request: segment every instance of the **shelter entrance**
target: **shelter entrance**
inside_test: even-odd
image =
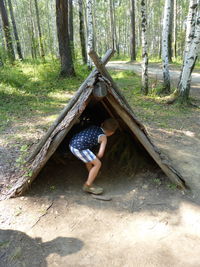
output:
[[[119,128],[114,135],[108,138],[108,142],[105,154],[102,160],[102,167],[95,183],[105,188],[105,192],[111,194],[115,194],[124,190],[127,191],[132,190],[139,179],[147,179],[160,173],[165,176],[156,163],[150,156],[131,131],[126,123],[119,117],[111,106],[104,101],[98,101],[94,98],[89,103],[81,115],[47,163],[39,175],[34,184],[43,191],[50,189],[60,190],[62,192],[67,192],[70,190],[76,193],[81,191],[82,186],[85,181],[88,174],[84,163],[77,159],[70,151],[68,145],[71,138],[74,134],[92,125],[98,125],[100,126],[103,121],[111,116],[118,120],[119,124]],[[95,154],[99,148],[94,148],[94,152]]]

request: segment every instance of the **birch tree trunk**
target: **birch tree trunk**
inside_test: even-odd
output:
[[[4,2],[3,0],[0,0],[0,11],[2,19],[3,27],[6,43],[7,50],[8,52],[8,56],[11,63],[13,63],[15,59],[15,56],[12,41],[11,35],[9,22],[7,12],[5,7]]]
[[[42,57],[44,60],[45,56],[44,47],[42,38],[42,34],[40,20],[38,5],[38,4],[37,0],[35,0],[35,9],[36,11],[37,25],[39,37],[40,51],[41,58]]]
[[[12,21],[13,29],[14,34],[17,48],[17,52],[19,57],[19,59],[23,60],[22,52],[21,47],[20,41],[18,35],[18,33],[15,20],[14,15],[12,4],[11,0],[8,0],[9,9],[10,13],[11,21]]]
[[[87,55],[89,52],[89,51],[93,49],[94,38],[93,29],[93,24],[92,7],[92,0],[87,0],[87,26],[88,30],[87,39]],[[92,69],[92,62],[89,56],[88,54],[87,56],[87,64],[89,69]]]
[[[170,0],[166,0],[165,3],[164,14],[163,23],[162,42],[162,54],[163,72],[163,88],[162,93],[169,93],[170,91],[170,83],[169,64],[169,55],[168,42],[170,26],[170,20],[172,5],[171,6],[172,1]]]
[[[189,10],[187,18],[186,38],[185,43],[184,58],[187,59],[187,54],[189,50],[190,46],[191,43],[194,37],[195,29],[196,19],[197,11],[199,0],[190,0],[189,6]]]
[[[141,90],[146,96],[148,93],[148,58],[147,41],[147,24],[146,7],[146,0],[141,0],[141,13],[142,21],[141,25],[142,29],[142,66],[142,86]]]
[[[79,7],[79,30],[81,46],[82,58],[84,64],[87,64],[87,56],[86,49],[85,32],[84,22],[83,9],[83,5],[82,0],[80,0],[78,1]]]
[[[61,63],[61,70],[60,75],[64,77],[74,76],[75,74],[72,56],[70,44],[68,28],[68,0],[56,0],[56,14],[57,30],[59,46],[59,50]]]
[[[131,15],[130,13],[131,19],[131,34],[130,47],[131,61],[137,60],[136,59],[136,43],[135,38],[136,40],[135,29],[135,0],[131,0]]]
[[[192,37],[190,37],[190,41],[188,41],[188,36],[186,36],[186,49],[185,57],[183,61],[183,66],[182,70],[179,84],[175,94],[178,95],[178,100],[182,103],[188,103],[189,101],[189,96],[191,84],[191,75],[196,62],[196,60],[200,51],[200,12],[197,17],[195,26],[192,30]],[[189,25],[188,23],[188,27],[191,27],[190,23]],[[197,15],[193,13],[194,17]],[[190,43],[188,47],[188,42]],[[196,12],[197,14],[197,10],[196,8]]]
[[[75,57],[74,48],[74,34],[73,19],[73,0],[69,0],[69,33],[70,45],[73,58]]]

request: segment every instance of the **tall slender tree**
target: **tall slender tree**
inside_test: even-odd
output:
[[[72,56],[70,44],[68,28],[68,0],[56,0],[56,14],[57,30],[59,46],[59,50],[61,63],[61,70],[60,75],[64,77],[73,76],[75,75],[75,73]]]
[[[73,59],[75,55],[74,50],[74,34],[73,19],[73,0],[68,0],[69,2],[69,36],[71,49],[73,57]]]
[[[162,93],[169,93],[170,91],[170,83],[169,64],[169,47],[168,49],[169,41],[168,43],[169,38],[170,24],[170,19],[172,8],[172,0],[166,0],[165,2],[164,15],[163,22],[162,41],[162,54],[163,72],[163,88]]]
[[[11,35],[10,28],[10,26],[8,18],[7,11],[5,7],[4,0],[0,0],[0,11],[2,19],[3,24],[3,28],[5,36],[6,43],[8,54],[9,59],[11,63],[15,60],[15,56],[13,46]]]
[[[172,51],[172,47],[173,33],[173,26],[174,18],[173,20],[174,16],[174,0],[171,0],[171,9],[170,13],[169,26],[168,41],[168,48],[169,62],[172,63],[172,55],[173,55]]]
[[[185,47],[184,54],[184,58],[187,59],[187,54],[190,48],[191,43],[194,37],[196,21],[197,12],[198,10],[199,0],[190,0],[189,5],[189,9],[187,19],[186,25],[187,23],[186,32]]]
[[[141,7],[142,27],[142,64],[142,91],[146,96],[148,93],[148,56],[147,39],[147,23],[146,6],[146,0],[141,0]]]
[[[39,37],[40,51],[41,56],[44,60],[45,55],[43,42],[42,35],[40,20],[39,10],[38,8],[38,4],[37,0],[33,0],[35,1],[35,8],[36,12],[37,24]]]
[[[131,35],[130,42],[130,47],[131,61],[137,60],[136,59],[136,43],[135,38],[136,40],[135,27],[135,0],[131,0],[131,15],[130,13],[131,19],[131,33],[130,37]]]
[[[173,56],[175,60],[177,57],[177,0],[174,0],[174,13],[173,11],[174,15],[173,28]]]
[[[172,103],[173,101],[178,99],[181,103],[189,103],[189,96],[191,84],[191,75],[195,65],[200,49],[200,1],[198,0],[190,0],[190,5],[187,22],[186,38],[185,43],[185,50],[183,62],[183,65],[177,89],[174,93],[175,98],[174,96]],[[191,18],[192,16],[192,20],[191,22]]]
[[[15,38],[17,50],[18,55],[19,59],[23,60],[22,52],[21,47],[20,41],[18,35],[18,33],[15,20],[13,9],[11,0],[7,0],[9,7],[10,15],[13,27],[13,30]]]
[[[94,39],[93,28],[93,24],[92,7],[92,0],[87,0],[87,25],[88,29],[87,40],[87,52],[89,52],[92,48],[93,50],[94,44]],[[89,56],[87,56],[87,64],[89,69],[93,68],[92,67],[92,62]]]
[[[83,9],[83,5],[82,0],[78,0],[79,8],[79,30],[81,46],[82,58],[84,64],[88,63],[87,62],[86,44],[85,37],[85,31],[84,22]]]
[[[110,16],[110,31],[111,45],[112,49],[116,50],[115,49],[115,42],[114,27],[114,23],[113,8],[113,0],[109,0],[109,4]]]

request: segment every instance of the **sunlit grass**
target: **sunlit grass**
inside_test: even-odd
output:
[[[47,60],[45,63],[25,60],[24,62],[17,62],[14,66],[10,65],[6,65],[0,69],[0,78],[1,82],[0,87],[0,122],[1,120],[0,129],[1,131],[11,124],[23,118],[30,118],[34,116],[50,113],[59,112],[72,96],[73,94],[79,87],[82,82],[88,74],[87,66],[76,66],[76,70],[77,76],[73,78],[69,78],[63,79],[59,78],[59,72],[60,66],[58,60],[51,61]]]
[[[160,86],[158,83],[157,88],[153,87],[154,80],[150,80],[149,86],[150,92],[148,96],[144,96],[141,92],[141,78],[135,74],[131,71],[112,71],[112,76],[115,80],[119,86],[126,98],[129,103],[132,107],[134,112],[141,121],[146,124],[150,122],[154,124],[158,127],[167,129],[169,130],[175,127],[173,121],[177,119],[183,122],[186,116],[191,116],[192,112],[198,113],[200,116],[200,110],[195,108],[185,106],[181,106],[178,104],[170,105],[163,103],[162,97],[161,97],[156,93]],[[176,125],[181,128],[183,125],[183,123]]]

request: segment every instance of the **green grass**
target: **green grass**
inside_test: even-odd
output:
[[[132,107],[135,113],[143,122],[148,124],[148,122],[154,123],[157,127],[164,128],[170,130],[176,128],[178,129],[182,125],[176,125],[172,124],[175,118],[184,121],[185,117],[190,116],[192,112],[196,112],[200,113],[200,111],[190,107],[184,106],[180,106],[179,104],[171,105],[164,104],[162,98],[157,95],[156,92],[159,91],[161,84],[156,84],[156,88],[154,88],[156,81],[152,79],[149,84],[150,92],[148,96],[142,95],[140,91],[141,89],[141,78],[135,74],[131,71],[111,71],[112,76],[118,84],[129,103]]]
[[[1,82],[0,87],[0,107],[1,105],[0,118],[1,123],[0,130],[1,130],[15,122],[20,121],[38,114],[38,115],[55,113],[63,107],[68,102],[72,95],[78,88],[89,72],[85,66],[76,66],[76,70],[77,76],[74,78],[63,79],[59,78],[59,64],[57,60],[53,61],[47,61],[43,63],[39,61],[28,61],[22,62],[18,62],[13,66],[7,65],[0,69],[0,78]]]
[[[17,62],[14,66],[8,65],[0,69],[0,78],[1,82],[0,87],[0,122],[0,133],[3,133],[5,129],[10,129],[13,125],[17,125],[19,132],[15,134],[15,138],[23,139],[24,138],[20,133],[32,132],[34,134],[35,129],[38,127],[45,130],[48,126],[57,116],[60,111],[66,104],[85,79],[89,73],[86,66],[76,66],[77,77],[63,79],[59,78],[59,62],[56,60],[47,60],[45,64],[40,61],[32,61],[28,60],[24,62]],[[178,105],[167,105],[162,102],[162,98],[155,94],[160,85],[154,80],[150,80],[150,94],[147,96],[142,95],[140,91],[141,85],[140,77],[139,77],[131,71],[110,71],[112,76],[129,102],[138,118],[145,123],[152,122],[158,127],[169,129],[174,128],[173,119],[176,117],[184,121],[185,117],[191,115],[191,112],[200,112],[188,107],[181,107]],[[34,126],[26,124],[27,120],[36,122]],[[12,135],[8,135],[7,140],[12,139]]]

